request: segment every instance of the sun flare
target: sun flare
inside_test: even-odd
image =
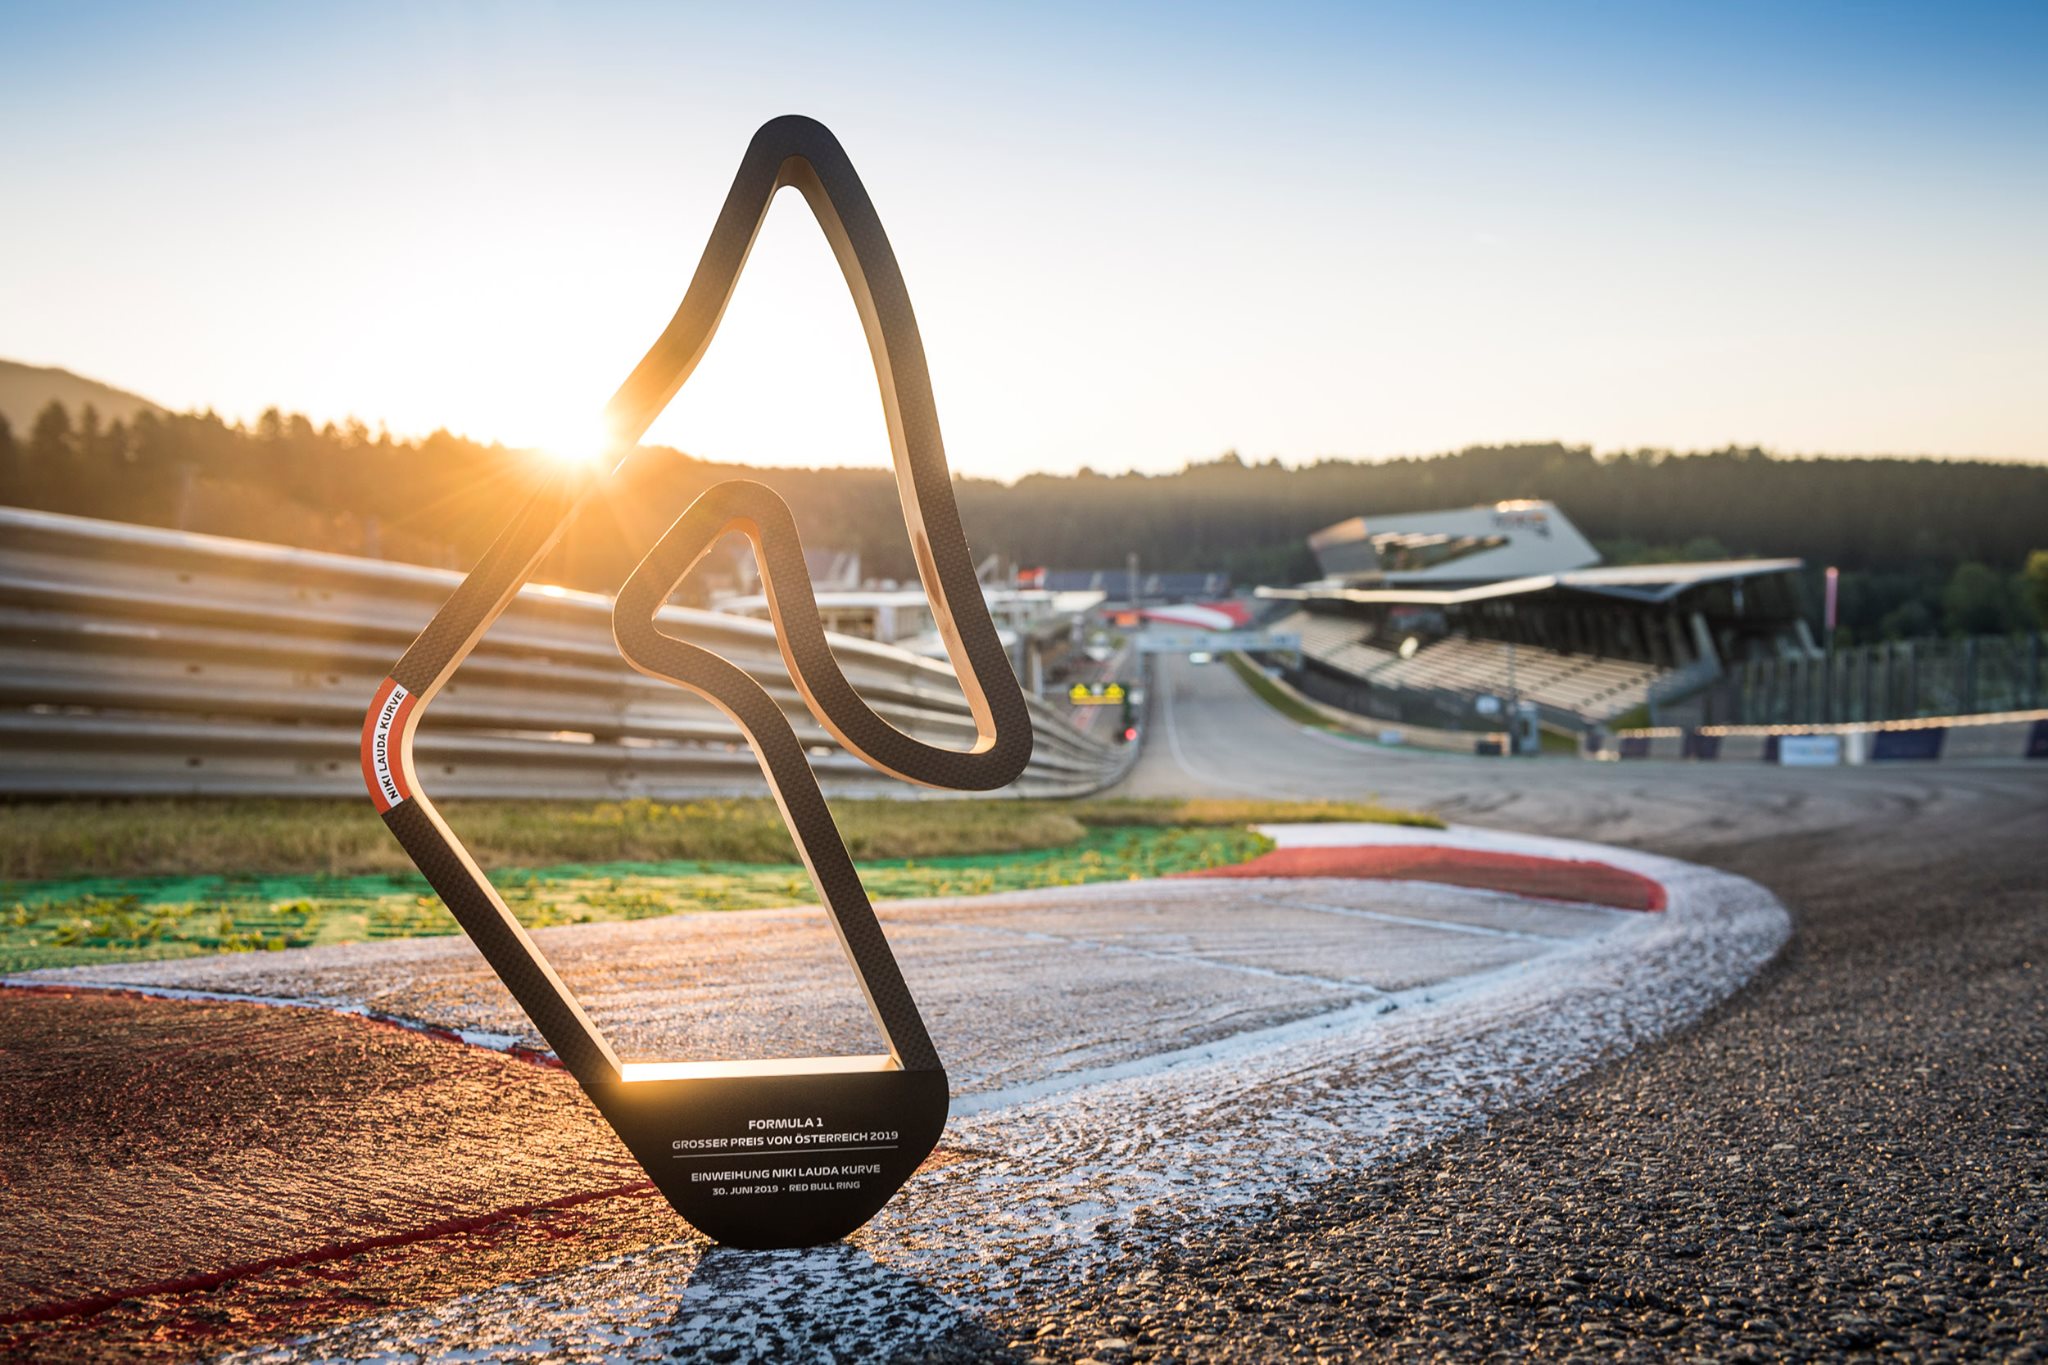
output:
[[[615,436],[601,418],[565,423],[542,435],[532,448],[541,456],[554,463],[580,467],[607,468],[616,462],[616,456],[623,454]]]

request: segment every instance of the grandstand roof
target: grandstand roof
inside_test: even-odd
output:
[[[1477,506],[1393,515],[1355,516],[1311,534],[1308,542],[1324,574],[1333,579],[1369,579],[1376,583],[1448,589],[1466,585],[1568,571],[1597,564],[1601,556],[1555,504],[1539,500],[1513,500]]]
[[[1709,561],[1596,567],[1557,575],[1561,587],[1652,602],[1667,601],[1688,589],[1719,581],[1735,580],[1796,571],[1803,567],[1803,560],[1794,558]]]
[[[1650,604],[1669,602],[1689,590],[1712,583],[1788,573],[1804,567],[1801,559],[1749,559],[1595,567],[1511,579],[1452,590],[1433,590],[1417,588],[1350,588],[1334,583],[1310,584],[1295,588],[1260,588],[1261,597],[1302,600],[1325,600],[1396,605],[1456,606],[1494,599],[1551,592],[1573,592]]]

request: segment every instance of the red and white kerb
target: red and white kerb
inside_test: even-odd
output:
[[[401,734],[417,699],[393,679],[387,678],[380,687],[367,714],[362,734],[361,755],[364,778],[373,802],[380,813],[387,812],[412,796],[396,754],[394,736]]]

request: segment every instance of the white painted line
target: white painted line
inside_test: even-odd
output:
[[[1671,860],[1622,847],[1540,835],[1529,835],[1453,823],[1441,829],[1381,823],[1267,823],[1253,827],[1283,848],[1383,846],[1440,847],[1526,855],[1557,860],[1604,863],[1658,880],[1652,869],[1674,865]]]

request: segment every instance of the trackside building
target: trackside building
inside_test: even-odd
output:
[[[1315,533],[1308,541],[1324,578],[1296,587],[1259,590],[1272,604],[1269,626],[1302,637],[1301,660],[1289,663],[1290,681],[1315,698],[1357,713],[1414,723],[1475,729],[1496,722],[1503,708],[1532,702],[1548,727],[1573,731],[1685,702],[1739,663],[1753,658],[1811,656],[1815,647],[1801,610],[1797,559],[1753,559],[1604,566],[1597,550],[1555,505],[1541,501],[1512,501],[1436,512],[1350,518]]]

